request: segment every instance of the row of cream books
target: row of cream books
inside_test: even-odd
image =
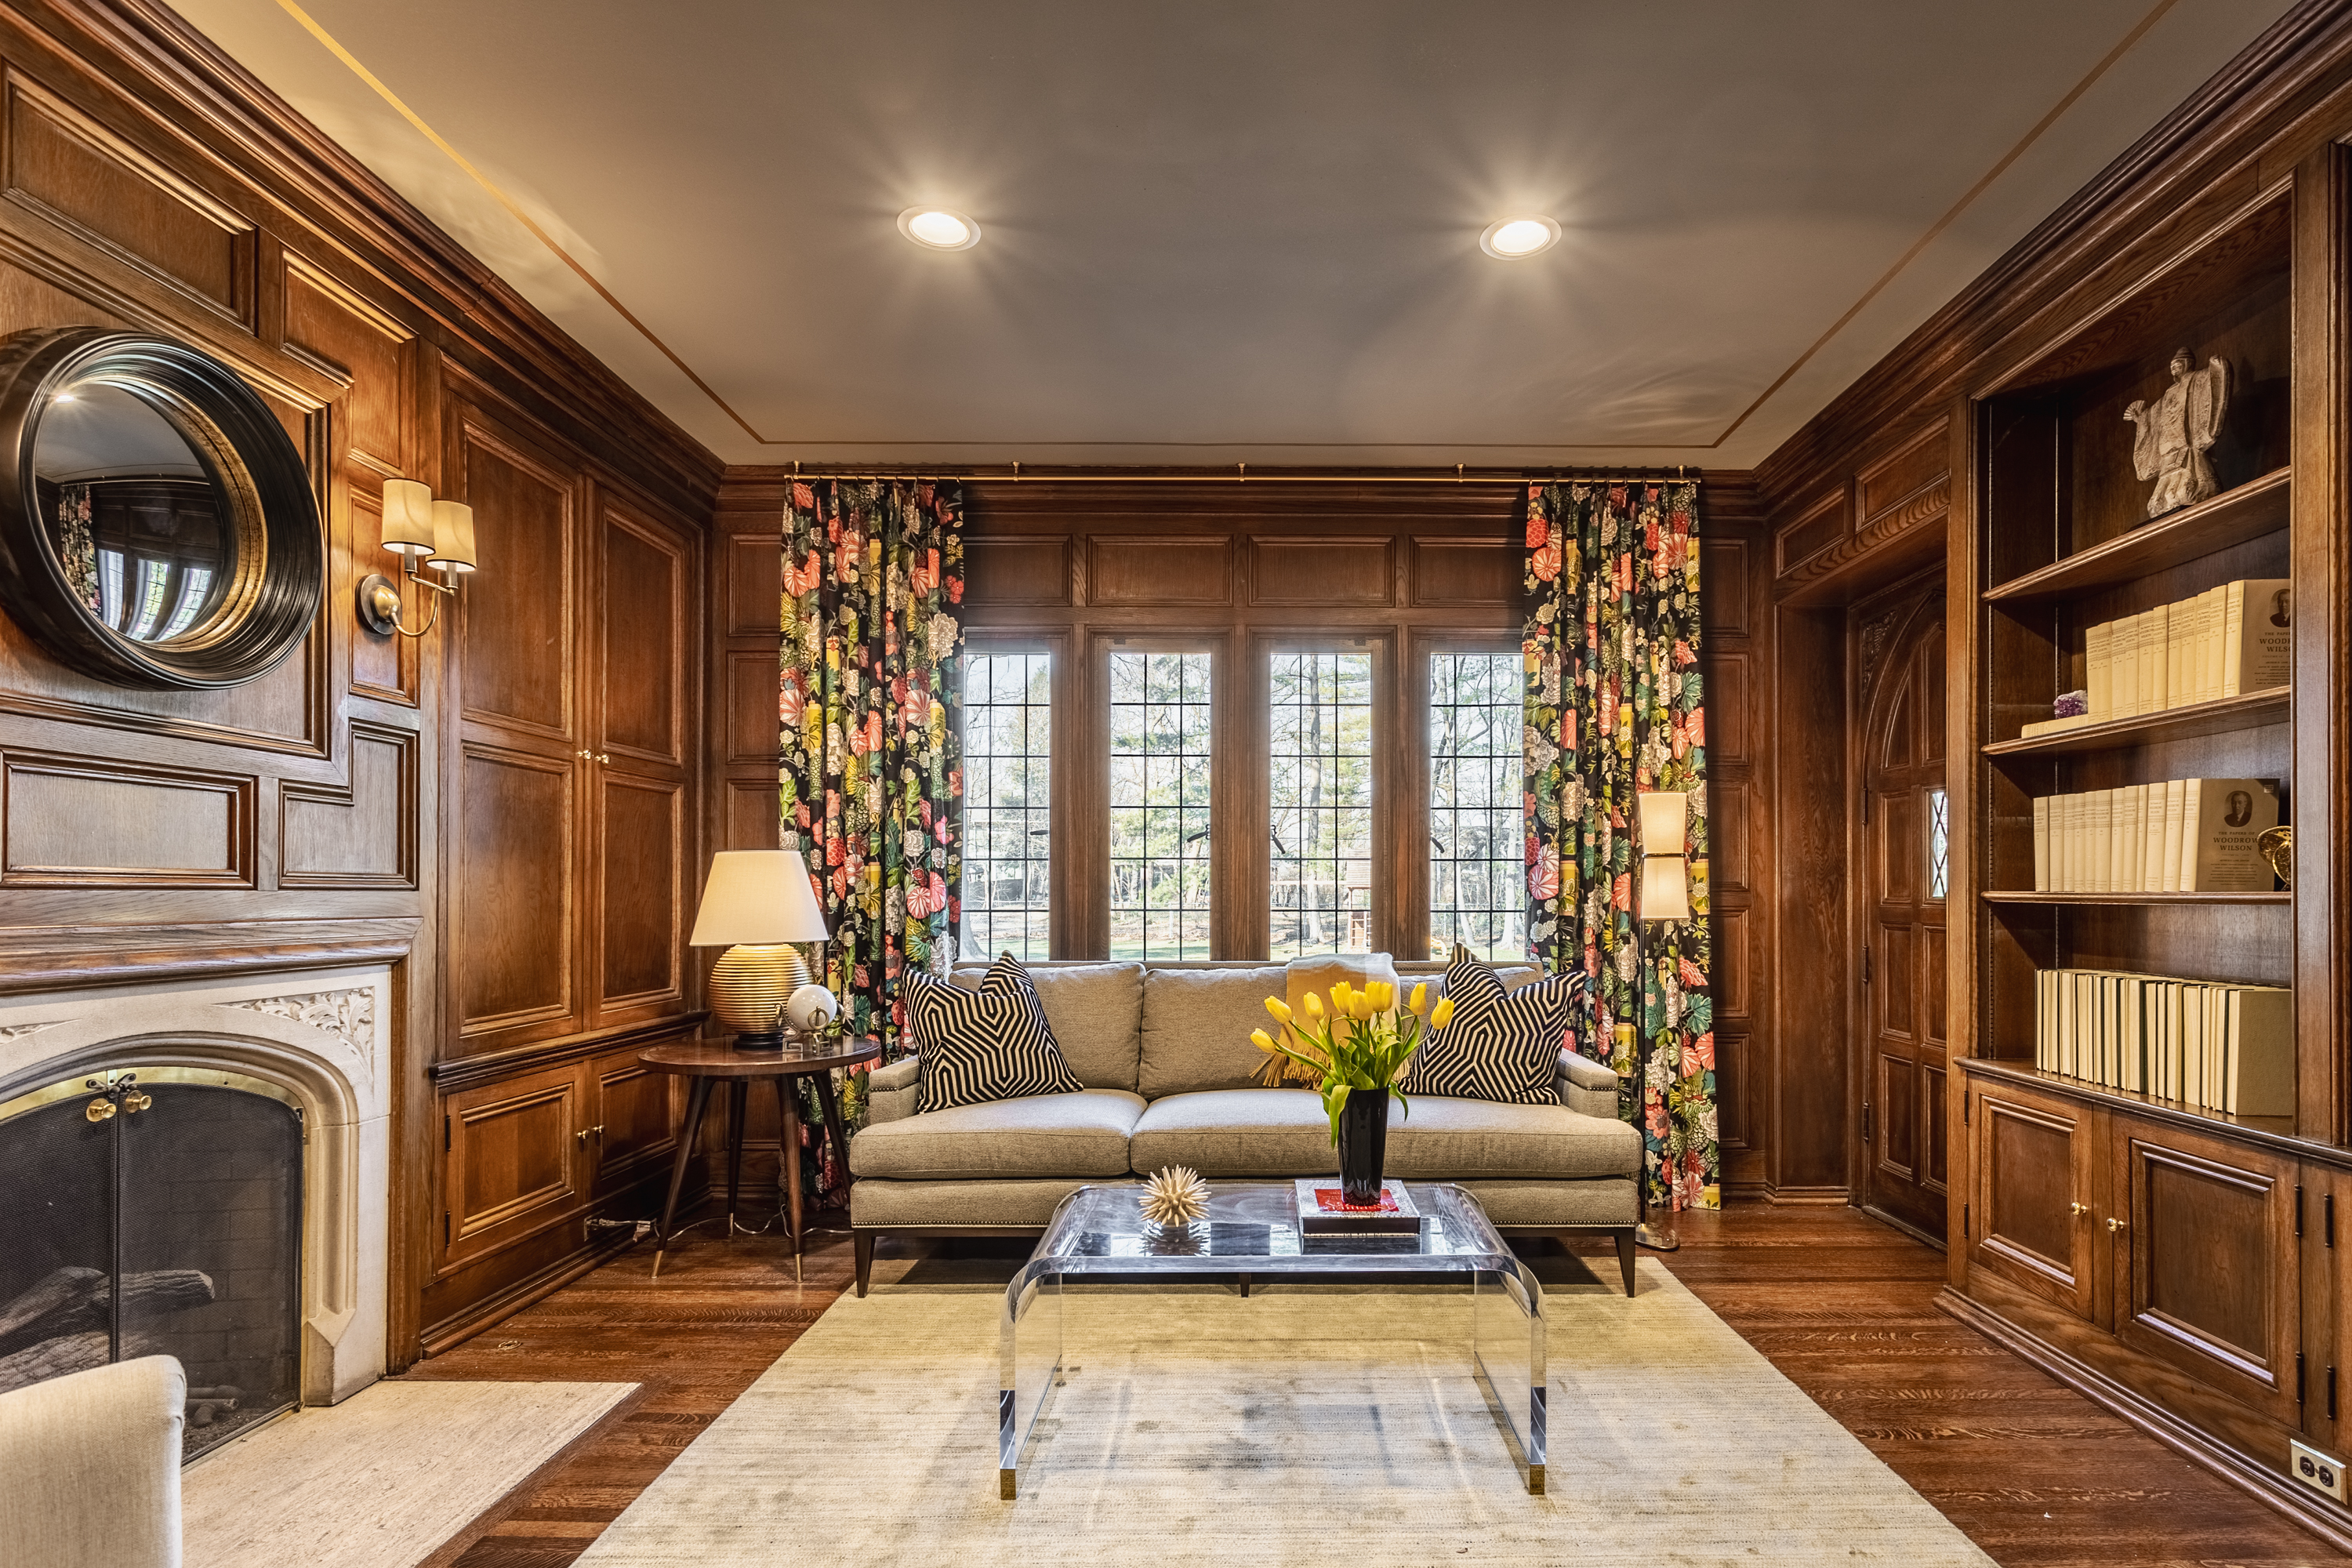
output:
[[[2053,969],[2036,974],[2036,1064],[2041,1069],[2231,1115],[2281,1116],[2294,1114],[2295,1078],[2293,993],[2277,987],[2197,982],[2147,974],[2082,969]]]
[[[2186,779],[2033,799],[2034,891],[2079,893],[2268,892],[2276,880],[2257,843],[2260,835],[2279,823],[2280,797],[2275,781],[2258,779]]]
[[[2292,584],[2286,579],[2235,580],[2185,600],[2088,627],[2084,635],[2086,713],[2026,723],[2022,738],[2285,686],[2291,679]]]

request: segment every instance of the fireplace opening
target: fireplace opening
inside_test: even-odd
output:
[[[0,1104],[0,1392],[111,1362],[163,1352],[179,1358],[189,1384],[183,1457],[191,1458],[299,1402],[302,1115],[285,1089],[258,1079],[215,1069],[135,1066],[67,1079]]]

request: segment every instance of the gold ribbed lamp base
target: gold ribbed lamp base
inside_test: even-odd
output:
[[[791,944],[735,944],[723,952],[710,972],[708,993],[716,1020],[735,1037],[735,1048],[745,1050],[780,1050],[782,1044],[781,1012],[793,992],[810,980],[809,969],[798,949]]]

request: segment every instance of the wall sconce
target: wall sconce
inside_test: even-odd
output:
[[[1677,791],[1640,794],[1638,802],[1643,864],[1636,919],[1643,921],[1685,921],[1691,918],[1685,851],[1687,840],[1687,795]]]
[[[461,503],[435,500],[427,485],[410,479],[387,479],[383,485],[383,547],[403,558],[403,580],[436,595],[425,625],[414,630],[402,624],[403,590],[382,574],[371,574],[356,588],[356,613],[363,627],[376,636],[424,637],[437,621],[441,595],[455,595],[463,574],[473,573],[478,563],[471,507]],[[417,573],[418,562],[426,561],[446,578],[438,582]]]

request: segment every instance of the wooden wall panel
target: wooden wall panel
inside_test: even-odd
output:
[[[1410,541],[1410,599],[1416,607],[1507,609],[1516,605],[1522,589],[1524,565],[1521,552],[1509,538],[1485,540],[1416,536]]]
[[[762,531],[727,537],[722,556],[726,596],[717,602],[726,606],[727,617],[723,631],[728,637],[757,637],[781,631],[781,535],[777,531],[781,519],[781,500],[775,510],[752,517],[752,524],[765,523]]]
[[[683,646],[682,634],[688,623],[689,574],[682,548],[659,531],[607,509],[604,531],[603,596],[594,633],[603,641],[602,682],[595,700],[602,716],[602,745],[632,753],[639,759],[682,768],[686,762],[688,662],[696,651]]]
[[[463,435],[464,497],[477,510],[478,546],[496,567],[471,574],[461,619],[467,656],[463,662],[463,713],[468,721],[563,742],[575,737],[572,643],[575,636],[575,479],[471,424]]]
[[[449,1097],[446,1112],[447,1170],[446,1253],[454,1262],[478,1255],[518,1231],[546,1223],[582,1200],[579,1142],[574,1133],[582,1121],[577,1071],[565,1067]]]
[[[254,884],[255,779],[152,768],[122,762],[10,752],[0,762],[0,810],[5,810],[5,861],[0,863],[0,884],[20,888],[163,885],[195,888],[247,888]]]
[[[577,1014],[570,913],[575,898],[573,823],[576,774],[569,762],[471,745],[464,750],[459,785],[465,813],[457,835],[464,860],[458,929],[462,955],[459,1005],[464,1029],[469,1034],[520,1024],[566,1019]]]
[[[415,387],[412,373],[414,331],[400,320],[298,254],[286,256],[284,342],[288,353],[351,388],[342,401],[342,456],[383,477],[405,477],[409,466]]]
[[[280,786],[278,880],[280,887],[341,888],[415,888],[417,884],[417,736],[411,731],[353,722],[346,785],[288,783]]]
[[[1250,602],[1255,605],[1286,606],[1311,605],[1386,607],[1394,602],[1393,541],[1389,539],[1276,537],[1252,538],[1249,569]]]
[[[723,669],[726,733],[726,761],[729,766],[775,768],[780,744],[779,689],[779,659],[773,648],[760,652],[729,653]]]
[[[729,781],[722,798],[723,825],[717,848],[767,848],[778,847],[780,835],[779,790],[772,766],[765,776]]]
[[[632,778],[602,770],[603,950],[601,1009],[651,1002],[679,1005],[683,1000],[677,933],[689,922],[684,904],[688,813],[685,789],[676,783]]]
[[[965,557],[966,595],[971,602],[1003,605],[1067,605],[1071,601],[1072,540],[1058,538],[982,537],[968,540]]]
[[[1223,606],[1232,604],[1234,566],[1230,539],[1223,535],[1096,537],[1088,541],[1087,594],[1091,602],[1106,605],[1146,605]]]
[[[1769,1151],[1774,1135],[1773,1010],[1764,1003],[1773,991],[1773,909],[1767,896],[1775,853],[1762,772],[1769,717],[1759,710],[1771,649],[1766,522],[1750,476],[1710,474],[1701,494],[1702,661],[1708,752],[1708,885],[1714,952],[1715,1047],[1723,1186],[1727,1194],[1750,1194],[1769,1190]]]
[[[132,263],[238,322],[251,324],[253,297],[253,225],[224,203],[41,86],[11,71],[6,76],[6,197]]]

